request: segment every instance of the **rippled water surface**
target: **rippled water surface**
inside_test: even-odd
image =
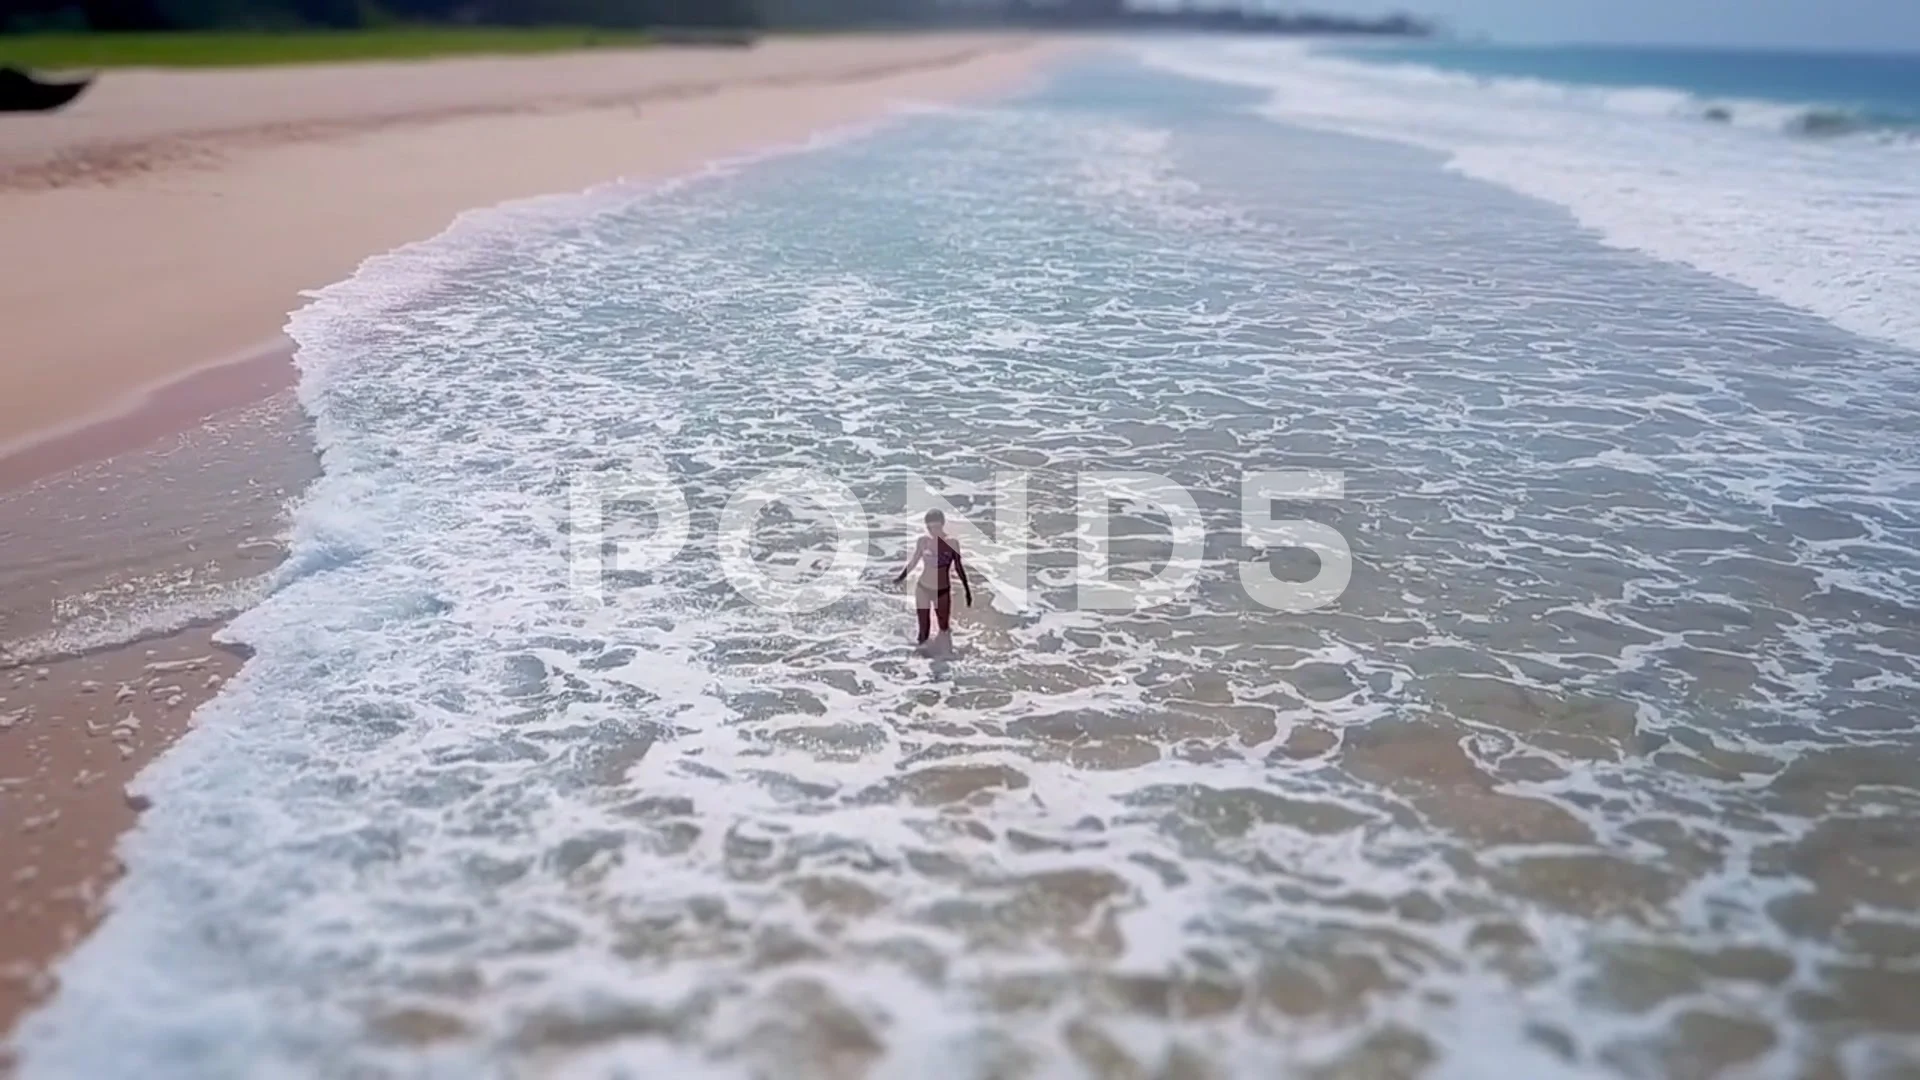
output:
[[[1249,94],[1101,60],[1005,107],[917,114],[885,132],[660,192],[502,211],[372,265],[294,319],[327,471],[297,515],[293,580],[233,628],[257,655],[146,782],[156,799],[130,849],[117,913],[66,968],[63,996],[29,1023],[28,1076],[1520,1077],[1913,1075],[1920,1050],[1920,748],[1912,718],[1920,637],[1916,355],[1851,335],[1723,281],[1599,243],[1559,210],[1443,170],[1429,152],[1282,126],[1246,111]],[[910,540],[905,477],[972,485],[1024,470],[1035,540],[1029,605],[963,609],[954,656],[914,656],[907,600],[877,584]],[[791,466],[833,475],[869,507],[876,562],[867,584],[812,615],[769,614],[727,586],[713,534],[719,507],[746,477]],[[1077,609],[1073,479],[1085,469],[1162,472],[1193,491],[1208,531],[1195,588],[1138,613]],[[601,609],[572,602],[565,477],[571,469],[672,476],[693,508],[689,546],[664,568],[610,572]],[[1352,587],[1329,609],[1281,615],[1246,598],[1243,567],[1307,577],[1313,560],[1250,547],[1240,535],[1242,474],[1285,467],[1341,471],[1345,498],[1287,510],[1338,528],[1354,552]],[[827,521],[801,499],[765,514],[752,554],[805,568],[825,563]],[[1111,531],[1121,577],[1168,559],[1168,519],[1124,506]]]

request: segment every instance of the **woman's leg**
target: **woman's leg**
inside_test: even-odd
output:
[[[931,628],[930,612],[929,607],[933,599],[928,590],[921,588],[916,588],[916,610],[918,626],[918,642],[924,644],[929,640]]]
[[[952,596],[950,591],[944,590],[938,595],[936,608],[940,632],[944,635],[949,633],[952,607]]]

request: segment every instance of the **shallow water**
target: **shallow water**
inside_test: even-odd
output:
[[[318,471],[305,445],[304,421],[288,392],[140,449],[62,472],[0,495],[0,659],[21,665],[41,663],[230,618],[273,590],[288,502]]]
[[[62,995],[24,1030],[27,1076],[1705,1076],[1742,1062],[1757,1076],[1909,1076],[1920,1029],[1920,746],[1910,721],[1920,643],[1914,353],[1850,334],[1739,286],[1600,243],[1557,209],[1444,170],[1434,153],[1285,126],[1248,112],[1257,96],[1103,60],[1003,108],[922,112],[881,133],[645,195],[602,194],[481,215],[324,293],[292,322],[326,471],[296,515],[290,582],[233,626],[255,658],[143,783],[152,796],[112,918],[64,969]],[[1025,611],[1004,582],[964,611],[952,658],[914,657],[907,601],[877,585],[910,540],[909,474],[950,489],[1000,470],[1026,472],[1035,550]],[[846,597],[804,616],[755,608],[727,584],[714,522],[744,480],[770,468],[808,468],[844,483],[871,516],[873,567]],[[1140,612],[1084,611],[1076,604],[1074,478],[1089,469],[1160,472],[1193,493],[1207,536],[1194,588]],[[1329,608],[1283,615],[1250,601],[1238,575],[1261,561],[1294,578],[1314,568],[1241,537],[1241,477],[1290,467],[1339,471],[1345,497],[1288,511],[1339,530],[1355,558],[1351,587]],[[569,560],[568,475],[670,476],[691,504],[689,543],[665,566],[605,574],[603,606],[583,605]],[[803,568],[826,565],[828,516],[802,500],[767,512],[749,554]],[[1111,527],[1121,576],[1150,573],[1173,552],[1166,517],[1131,507]],[[638,510],[609,531],[636,540],[652,526]]]

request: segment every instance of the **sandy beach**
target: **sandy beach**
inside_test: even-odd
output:
[[[0,1034],[53,985],[51,966],[96,920],[113,873],[114,840],[139,814],[124,788],[242,661],[212,640],[223,615],[265,586],[280,555],[285,508],[318,469],[296,403],[283,322],[307,291],[349,276],[361,259],[437,233],[463,210],[614,181],[664,178],[712,161],[878,118],[901,102],[955,100],[1009,89],[1068,45],[1007,36],[944,36],[773,40],[751,50],[657,49],[558,56],[181,73],[114,72],[67,113],[0,117],[0,296],[0,753]]]

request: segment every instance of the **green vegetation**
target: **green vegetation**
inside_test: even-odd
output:
[[[42,69],[89,69],[132,66],[199,67],[384,59],[404,59],[446,55],[532,53],[589,47],[638,45],[648,40],[643,32],[576,28],[413,27],[347,31],[86,33],[55,33],[0,36],[0,64]]]

